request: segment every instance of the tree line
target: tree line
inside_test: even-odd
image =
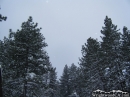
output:
[[[86,43],[82,47],[82,51],[81,49],[82,56],[79,60],[79,66],[74,65],[76,64],[71,64],[71,66],[65,65],[62,76],[58,80],[57,77],[56,68],[52,66],[48,55],[45,49],[47,47],[47,43],[45,42],[45,38],[41,32],[41,28],[38,28],[38,23],[34,23],[31,16],[27,21],[22,23],[21,28],[14,32],[11,28],[9,31],[9,37],[4,37],[4,39],[0,41],[0,65],[2,65],[2,85],[3,93],[4,97],[67,97],[70,95],[76,94],[80,97],[91,97],[93,91],[99,89],[107,92],[113,90],[118,90],[125,91],[130,93],[130,31],[124,26],[121,34],[120,30],[116,27],[118,26],[113,24],[111,19],[106,16],[104,20],[104,27],[102,27],[101,34],[102,34],[101,38],[102,42],[97,40],[98,39],[88,38]]]

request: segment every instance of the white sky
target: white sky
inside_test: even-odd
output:
[[[62,74],[62,72],[65,65],[66,64],[70,66],[73,63],[78,66],[79,59],[77,58],[81,57],[81,49],[84,44],[89,37],[96,38],[98,38],[98,40],[101,40],[100,37],[101,36],[100,31],[104,25],[104,20],[106,15],[112,19],[113,23],[117,25],[121,30],[122,33],[122,30],[123,26],[129,27],[127,28],[130,29],[130,0],[0,0],[1,9],[0,12],[3,15],[8,17],[7,21],[5,22],[1,22],[0,25],[0,40],[2,40],[4,36],[8,37],[9,29],[11,29],[15,31],[21,27],[22,22],[27,21],[28,17],[31,16],[33,17],[33,21],[38,23],[40,28],[41,26],[42,28],[41,33],[44,33],[43,34],[46,39],[47,40],[45,40],[48,45],[46,49],[50,58],[50,60],[53,66],[57,68],[58,76],[59,78]]]

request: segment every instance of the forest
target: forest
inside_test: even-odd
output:
[[[71,97],[71,95],[78,95],[75,97],[92,97],[92,92],[98,89],[102,90],[107,92],[113,90],[119,90],[124,91],[130,93],[130,30],[124,26],[122,30],[118,29],[117,25],[113,24],[112,19],[106,16],[104,20],[104,24],[100,32],[102,33],[101,40],[103,41],[99,41],[91,37],[87,39],[86,43],[83,44],[81,51],[82,57],[78,60],[79,66],[76,66],[73,62],[70,67],[66,64],[63,70],[62,76],[58,79],[56,69],[50,61],[48,53],[45,49],[48,45],[45,41],[45,38],[41,32],[40,32],[42,28],[38,28],[38,23],[33,22],[33,18],[30,16],[27,21],[21,24],[21,28],[14,32],[11,28],[9,31],[9,36],[4,38],[3,40],[0,40],[0,64],[2,68],[2,85],[3,97]],[[7,18],[0,15],[0,21],[6,20]]]

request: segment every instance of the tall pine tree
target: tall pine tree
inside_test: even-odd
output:
[[[123,71],[125,78],[125,82],[124,91],[126,91],[130,93],[130,31],[126,28],[128,27],[124,27],[123,29],[122,40],[121,49],[122,49],[123,63],[121,63],[125,65],[124,66],[123,70],[124,72]]]
[[[13,79],[17,84],[14,85],[15,88],[17,85],[17,93],[20,89],[20,93],[24,95],[24,97],[27,97],[31,94],[29,94],[32,87],[32,85],[30,85],[34,82],[29,82],[28,80],[29,78],[27,77],[33,73],[35,75],[42,75],[47,72],[47,68],[50,64],[49,58],[46,51],[43,49],[48,45],[45,43],[45,39],[44,37],[40,32],[41,28],[37,28],[38,23],[34,23],[32,17],[28,17],[30,18],[25,22],[22,23],[21,30],[17,30],[16,32],[12,32],[10,29],[9,42],[10,40],[9,44],[10,50],[9,48],[8,52],[7,52],[11,59],[11,62],[3,65],[7,65],[2,67],[7,67],[13,71],[15,73],[12,73]],[[20,95],[18,92],[17,95]],[[14,95],[14,93],[11,94]],[[15,94],[16,96],[16,93]]]
[[[101,33],[103,36],[101,37],[102,39],[101,45],[101,49],[102,53],[101,62],[100,62],[104,68],[104,78],[105,76],[104,84],[105,82],[104,89],[105,91],[109,91],[114,89],[118,89],[123,90],[122,84],[121,83],[123,82],[122,63],[122,58],[120,46],[120,32],[117,32],[120,30],[117,30],[117,26],[113,24],[111,19],[106,16],[105,20],[104,21],[105,27],[102,27]]]

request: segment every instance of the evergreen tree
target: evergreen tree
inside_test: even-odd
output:
[[[80,64],[79,64],[81,67],[81,69],[83,73],[82,72],[83,76],[82,74],[83,79],[82,80],[84,84],[82,88],[83,88],[83,93],[85,94],[81,94],[84,96],[82,97],[89,96],[90,96],[93,90],[94,91],[95,89],[102,88],[103,84],[101,76],[101,66],[99,64],[99,54],[100,46],[99,42],[96,42],[98,41],[90,37],[87,41],[87,43],[84,43],[86,44],[82,46],[82,58],[80,60]]]
[[[1,53],[0,58],[0,96],[3,97],[3,93],[2,84],[3,83],[2,80],[2,70],[1,66],[2,64],[1,62],[2,60],[1,61],[2,57],[3,53],[2,55],[3,45],[1,39],[0,41],[0,55]],[[3,16],[0,14],[0,22],[2,22],[2,20],[6,21],[7,17]],[[0,7],[0,9],[1,9],[1,8]]]
[[[50,77],[49,75],[50,80],[49,87],[53,89],[55,88],[56,78],[57,80],[56,71],[55,73],[56,68],[52,68],[50,71]]]
[[[76,83],[73,83],[77,86],[75,86],[76,92],[79,96],[79,97],[83,97],[84,94],[83,89],[84,91],[84,76],[85,78],[83,71],[84,70],[80,67],[77,68],[76,78],[74,79],[76,79]]]
[[[57,69],[55,68],[51,68],[48,73],[49,75],[49,79],[48,77],[49,82],[48,87],[46,90],[46,93],[48,97],[58,97],[59,96],[59,92],[58,89],[59,91],[59,86],[57,85],[59,85],[57,81],[57,75],[55,70]]]
[[[121,44],[123,52],[124,60],[129,61],[130,59],[129,49],[130,41],[130,31],[126,28],[128,27],[124,27],[123,29],[122,40],[122,46]]]
[[[11,61],[8,65],[8,62],[5,64],[2,65],[6,65],[2,67],[7,67],[15,73],[12,73],[11,75],[14,83],[14,80],[17,84],[12,86],[16,87],[16,85],[19,89],[15,90],[18,92],[17,95],[17,96],[21,94],[20,93],[24,95],[24,97],[28,97],[31,90],[32,86],[33,85],[29,84],[34,82],[29,82],[29,80],[28,76],[32,74],[33,73],[38,76],[42,75],[48,71],[46,67],[50,65],[49,58],[45,50],[44,49],[47,45],[44,40],[45,40],[44,36],[40,33],[40,29],[42,28],[37,28],[38,23],[34,24],[33,20],[32,22],[32,17],[29,17],[28,21],[22,23],[21,30],[17,30],[16,32],[12,32],[10,29],[9,42],[9,47],[8,52],[7,52],[10,57],[9,59],[11,59]],[[12,93],[12,95],[16,94],[17,93]],[[7,72],[9,72],[8,69]]]
[[[122,90],[122,88],[123,88],[121,84],[123,80],[122,67],[124,67],[120,64],[122,64],[122,59],[120,45],[120,33],[118,31],[120,30],[117,30],[117,26],[113,24],[112,25],[112,20],[106,16],[105,20],[104,21],[105,27],[102,27],[103,30],[101,30],[102,35],[103,35],[101,44],[102,56],[100,62],[105,68],[104,69],[104,75],[105,79],[104,81],[105,85],[103,86],[105,86],[104,90],[107,91],[113,90],[114,89],[118,89]]]
[[[15,89],[16,91],[16,86],[14,89],[13,84],[15,86],[13,82],[12,84],[12,80],[14,80],[14,76],[13,76],[15,73],[12,68],[9,67],[10,63],[12,62],[12,58],[9,54],[9,52],[11,48],[10,44],[10,40],[8,38],[4,37],[3,43],[1,40],[1,47],[0,51],[1,49],[0,60],[2,67],[2,77],[3,81],[2,79],[3,88],[4,96],[7,97],[9,96],[12,97],[12,93],[16,92]],[[17,90],[19,90],[18,87]]]
[[[123,69],[124,73],[123,71],[125,78],[125,82],[124,91],[126,91],[130,93],[130,83],[129,85],[130,81],[130,31],[126,28],[128,27],[124,27],[123,30],[122,38],[122,42],[121,46],[123,59],[123,64],[125,65]]]
[[[70,89],[71,91],[70,87],[69,78],[69,69],[67,65],[65,65],[62,76],[61,75],[60,84],[60,91],[61,97],[66,97],[71,94]]]
[[[77,77],[77,67],[78,66],[74,65],[74,63],[70,65],[72,66],[69,67],[69,76],[70,90],[71,94],[72,93],[76,91],[76,87],[77,85],[76,81]]]

